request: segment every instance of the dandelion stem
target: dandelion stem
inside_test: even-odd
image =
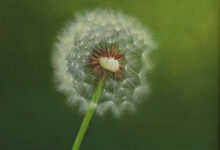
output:
[[[72,150],[79,150],[80,144],[81,144],[87,129],[92,117],[95,110],[95,105],[97,104],[101,94],[102,89],[103,81],[101,78],[98,82],[98,83],[92,98],[90,102],[88,110],[86,114],[79,130],[77,136],[73,145]]]

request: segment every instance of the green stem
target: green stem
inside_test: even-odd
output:
[[[79,150],[80,145],[82,142],[82,141],[87,129],[92,117],[95,110],[95,109],[94,105],[97,104],[101,94],[103,82],[104,81],[100,79],[98,82],[98,83],[92,98],[90,102],[88,110],[85,116],[81,126],[79,130],[73,146],[72,150]]]

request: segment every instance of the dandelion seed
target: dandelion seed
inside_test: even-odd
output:
[[[98,9],[93,11],[78,15],[75,20],[67,25],[60,36],[53,56],[53,61],[58,88],[68,96],[68,104],[79,105],[79,110],[83,112],[87,112],[82,126],[75,142],[77,144],[72,148],[76,150],[78,149],[81,142],[89,122],[94,111],[95,110],[98,115],[103,116],[105,112],[110,111],[118,118],[124,111],[134,111],[136,102],[144,93],[148,92],[146,77],[147,69],[149,69],[150,60],[148,59],[148,55],[154,46],[152,42],[151,37],[147,30],[139,22],[139,21],[122,13],[109,10],[104,10]],[[82,129],[84,132],[80,133]]]

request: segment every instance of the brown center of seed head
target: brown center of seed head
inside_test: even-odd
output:
[[[124,69],[124,66],[118,62],[124,59],[124,55],[119,54],[119,52],[117,48],[111,49],[111,51],[108,47],[107,50],[103,49],[99,49],[94,51],[92,54],[93,55],[88,57],[91,68],[91,71],[96,73],[96,77],[101,76],[101,79],[104,80],[108,74],[112,73],[114,74],[114,78],[115,80],[120,79],[121,75],[124,72],[120,69]]]

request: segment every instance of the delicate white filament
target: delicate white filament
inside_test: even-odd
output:
[[[68,104],[73,105],[78,105],[81,112],[85,113],[91,106],[96,108],[96,113],[99,115],[103,115],[107,112],[112,112],[117,117],[128,111],[134,111],[136,107],[136,104],[139,104],[140,100],[147,99],[144,95],[150,91],[148,86],[147,77],[147,73],[151,67],[151,63],[149,55],[154,45],[150,34],[146,28],[136,19],[117,11],[111,10],[95,9],[97,10],[90,11],[77,15],[74,20],[67,24],[59,36],[55,48],[53,56],[53,62],[58,89],[66,94],[68,98]],[[98,62],[101,67],[111,72],[105,80],[103,86],[103,90],[100,97],[99,103],[95,105],[89,105],[91,99],[93,95],[96,86],[95,82],[96,78],[94,73],[90,71],[88,59],[96,49],[103,50],[107,48],[111,49],[117,47],[121,54],[125,55],[125,59],[119,62],[113,58],[110,58],[102,56]],[[123,63],[124,68],[121,68],[123,74],[119,80],[114,80],[114,73],[118,71],[121,63]]]
[[[115,72],[119,70],[119,64],[118,60],[117,60],[113,58],[104,57],[100,57],[99,59],[99,63],[101,66],[102,67],[107,70],[114,72]]]

